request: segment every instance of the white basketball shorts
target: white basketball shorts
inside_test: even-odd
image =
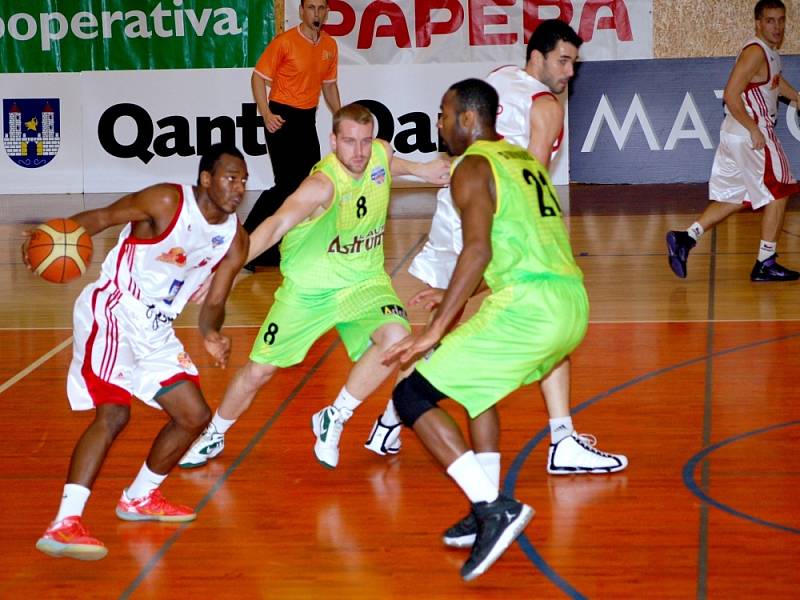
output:
[[[773,128],[761,128],[766,140],[766,147],[762,150],[754,150],[749,136],[742,136],[724,131],[720,131],[720,143],[716,152],[709,182],[709,196],[711,200],[734,203],[749,201],[754,209],[761,208],[775,199],[785,197],[799,190],[796,180],[791,175],[788,160],[776,135]]]
[[[437,205],[432,221],[428,240],[423,248],[413,260],[408,270],[410,274],[432,287],[444,289],[448,287],[459,255],[463,247],[462,230],[460,217],[453,204],[449,186],[439,190],[437,194]]]
[[[161,408],[154,398],[159,390],[185,380],[190,381],[199,386],[198,371],[175,334],[171,320],[132,297],[123,293],[110,281],[102,279],[85,287],[75,303],[73,317],[73,356],[68,375],[67,390],[72,410],[87,410],[105,403],[130,404],[131,396],[135,396],[150,406]]]

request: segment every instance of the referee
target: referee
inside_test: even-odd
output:
[[[274,177],[274,185],[260,195],[243,226],[249,234],[266,218],[274,213],[288,196],[297,188],[321,157],[315,117],[321,91],[331,111],[336,112],[341,105],[337,81],[337,64],[338,52],[336,43],[322,28],[328,14],[327,0],[301,0],[299,10],[301,24],[279,35],[270,42],[257,62],[251,77],[252,92],[266,128],[266,140]],[[257,266],[278,265],[280,257],[277,245],[245,266],[251,271]]]

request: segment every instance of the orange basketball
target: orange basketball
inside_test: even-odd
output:
[[[85,272],[93,251],[93,245],[91,237],[78,223],[70,219],[54,219],[41,224],[32,231],[27,250],[28,260],[34,272],[47,281],[55,283],[66,283],[75,279]]]

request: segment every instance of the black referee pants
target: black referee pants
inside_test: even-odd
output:
[[[266,132],[266,142],[274,176],[274,186],[262,192],[244,223],[245,230],[250,233],[265,219],[275,213],[289,195],[294,192],[320,158],[320,146],[316,129],[316,107],[309,109],[299,109],[270,100],[269,107],[272,112],[283,117],[285,121],[281,128],[274,133]],[[277,244],[251,262],[252,266],[279,265],[280,256]]]

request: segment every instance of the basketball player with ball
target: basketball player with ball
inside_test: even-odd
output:
[[[199,387],[198,371],[176,336],[172,324],[194,292],[213,270],[216,274],[200,311],[199,326],[205,348],[219,366],[225,367],[230,351],[230,339],[221,333],[227,297],[247,255],[249,240],[234,213],[243,199],[248,172],[242,153],[233,146],[214,144],[201,158],[197,185],[161,184],[127,195],[105,208],[82,212],[65,221],[66,228],[51,224],[30,232],[23,248],[23,260],[33,269],[68,256],[78,267],[86,237],[124,223],[117,243],[104,260],[99,279],[86,287],[74,304],[73,356],[66,389],[73,410],[95,409],[94,419],[83,433],[73,452],[58,514],[35,546],[50,556],[97,560],[108,554],[105,545],[91,535],[81,520],[84,508],[111,445],[129,421],[132,396],[166,412],[169,419],[154,440],[148,456],[132,483],[123,491],[115,509],[118,518],[129,521],[185,522],[197,518],[192,508],[167,502],[158,487],[209,421],[212,415]],[[42,235],[51,235],[56,242],[52,253],[42,252]],[[65,278],[48,272],[46,265],[40,274],[58,282]],[[57,230],[66,230],[73,240],[68,245]]]

